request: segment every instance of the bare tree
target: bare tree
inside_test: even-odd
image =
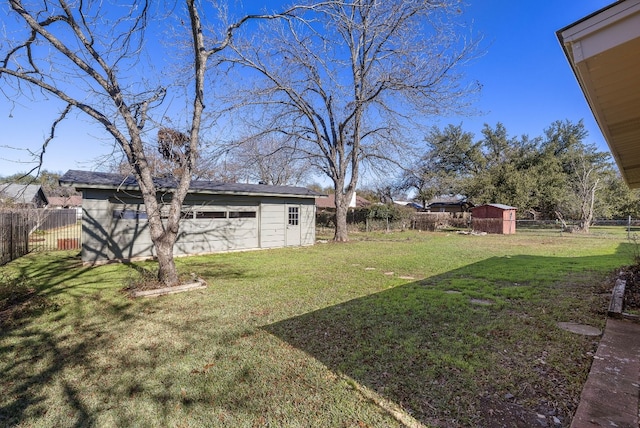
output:
[[[237,171],[248,181],[255,181],[271,185],[300,185],[309,175],[310,165],[307,158],[291,148],[270,136],[266,136],[261,139],[251,139],[236,146],[229,152],[226,161],[237,165]]]
[[[593,222],[594,216],[594,210],[597,193],[601,186],[600,185],[601,178],[605,175],[605,170],[608,165],[608,154],[595,152],[592,148],[588,147],[586,151],[578,153],[572,162],[573,172],[569,178],[569,182],[574,191],[579,219],[578,231],[585,233],[589,233],[590,227]]]
[[[138,183],[147,212],[150,235],[155,247],[159,265],[159,280],[166,285],[178,284],[178,276],[173,257],[173,247],[178,234],[181,205],[187,193],[198,156],[206,87],[205,74],[210,58],[228,45],[235,30],[247,21],[259,16],[248,16],[227,25],[219,35],[208,32],[202,23],[197,0],[176,1],[176,8],[163,16],[163,23],[173,22],[172,31],[185,40],[190,49],[190,75],[186,103],[189,107],[189,116],[183,132],[177,132],[178,142],[164,134],[165,142],[171,140],[173,148],[166,146],[163,154],[174,162],[180,172],[171,195],[167,219],[161,222],[161,209],[145,143],[149,128],[161,121],[162,114],[153,115],[154,109],[162,103],[170,86],[163,76],[169,73],[150,73],[158,64],[145,64],[139,59],[154,56],[153,52],[146,51],[150,39],[146,33],[163,28],[150,20],[155,8],[165,4],[144,0],[114,4],[98,1],[68,2],[64,0],[45,0],[33,1],[10,0],[0,9],[0,13],[11,22],[10,38],[0,43],[0,76],[3,80],[2,94],[8,95],[8,88],[13,88],[13,95],[25,97],[40,93],[47,99],[62,101],[62,112],[52,125],[50,135],[45,141],[43,151],[55,134],[56,126],[74,111],[78,111],[101,124],[122,150]],[[156,40],[162,36],[155,33]]]
[[[152,142],[144,146],[148,166],[153,177],[172,178],[180,177],[184,174],[183,167],[190,151],[189,139],[187,135],[175,129],[166,127],[161,127],[157,132],[157,138]],[[123,176],[127,176],[134,173],[134,168],[128,161],[125,156],[118,159],[114,159],[109,165],[110,170]],[[200,155],[191,168],[191,175],[195,178],[200,178],[208,173],[207,166]]]
[[[379,168],[388,161],[397,160],[411,145],[414,138],[411,133],[424,117],[465,109],[467,98],[478,86],[463,86],[458,70],[475,52],[478,44],[466,41],[459,34],[460,27],[454,18],[460,11],[460,2],[455,0],[433,1],[400,1],[354,0],[350,1],[329,1],[298,8],[289,20],[270,21],[264,25],[259,38],[235,38],[232,44],[234,55],[229,60],[253,70],[256,74],[249,76],[254,86],[241,98],[245,106],[254,106],[267,120],[259,121],[260,131],[278,133],[285,137],[288,146],[305,155],[315,167],[332,180],[336,196],[336,216],[335,241],[348,240],[346,224],[347,209],[363,168]]]

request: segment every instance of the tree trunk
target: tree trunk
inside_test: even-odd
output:
[[[339,242],[348,242],[347,218],[348,204],[346,196],[340,192],[336,192],[335,197],[336,213],[336,217],[334,241]]]
[[[157,254],[158,266],[158,280],[163,284],[167,286],[173,286],[179,284],[179,279],[173,255],[173,247],[175,239],[168,239],[165,235],[164,239],[158,240],[155,244]]]
[[[562,230],[564,231],[569,229],[567,224],[563,217],[563,216],[559,211],[555,211],[556,216],[559,221],[560,221],[562,226]]]
[[[596,192],[599,184],[599,179],[596,179],[589,187],[589,183],[587,179],[593,171],[591,168],[585,175],[583,187],[583,191],[581,211],[581,216],[580,231],[588,234],[590,230],[590,226],[593,221]]]

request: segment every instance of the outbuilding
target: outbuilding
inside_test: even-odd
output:
[[[487,204],[472,208],[472,220],[473,230],[477,232],[483,232],[497,234],[516,234],[516,208],[501,204]]]
[[[227,251],[310,245],[315,243],[315,198],[322,195],[306,188],[290,186],[276,186],[257,184],[235,184],[206,181],[193,181],[183,204],[179,235],[174,248],[174,255],[192,255]],[[149,258],[155,255],[148,228],[147,215],[137,182],[132,176],[124,177],[118,174],[70,170],[60,178],[60,184],[73,187],[82,193],[82,260],[86,263],[100,263],[115,260],[127,260]],[[168,208],[175,182],[171,179],[157,179],[158,200]]]

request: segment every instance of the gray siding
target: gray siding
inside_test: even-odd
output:
[[[301,245],[305,246],[314,244],[316,240],[315,233],[315,226],[316,210],[315,201],[304,201],[301,205]]]
[[[286,200],[279,198],[270,198],[262,201],[261,210],[261,226],[260,228],[261,248],[268,248],[281,247],[285,245],[286,215],[286,211],[285,206]]]
[[[287,203],[300,205],[300,229],[301,239],[298,245],[312,245],[315,240],[315,200],[307,198],[285,197],[229,196],[189,194],[184,202],[183,211],[192,217],[181,219],[179,235],[174,248],[174,255],[199,254],[235,250],[282,247],[286,243]],[[82,259],[86,262],[97,262],[110,260],[152,257],[155,253],[149,233],[144,204],[135,194],[116,194],[107,190],[84,189],[83,210],[83,240]],[[123,213],[121,217],[114,215],[114,211]],[[225,213],[223,218],[215,218],[221,213]],[[194,219],[193,212],[198,213]]]
[[[111,233],[111,211],[109,207],[108,195],[103,192],[90,190],[83,191],[83,199],[82,206],[83,210],[82,223],[82,260],[86,262],[91,262],[114,259],[113,255],[110,249]]]
[[[211,211],[227,213],[228,218],[200,219],[183,219],[180,224],[180,233],[174,253],[179,254],[195,254],[244,249],[252,249],[259,248],[258,236],[260,211],[258,205],[253,205],[249,200],[239,204],[224,204],[225,200],[207,205],[202,204],[196,205],[196,210],[203,212]],[[239,217],[229,218],[228,213],[255,213],[255,218],[245,218]]]

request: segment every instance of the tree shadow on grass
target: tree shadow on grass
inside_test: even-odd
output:
[[[64,425],[71,426],[92,426],[94,419],[77,395],[74,383],[57,377],[71,367],[92,367],[89,353],[109,347],[112,335],[106,334],[113,325],[123,325],[135,315],[130,310],[130,302],[104,299],[100,296],[100,290],[104,288],[104,277],[93,275],[93,267],[83,266],[78,253],[64,252],[33,254],[14,261],[6,267],[0,279],[0,294],[8,298],[1,299],[0,338],[3,344],[0,348],[2,360],[2,386],[4,397],[0,402],[0,426],[12,426],[22,421],[27,413],[32,417],[47,417],[46,390],[52,383],[59,382],[62,394],[73,409]],[[88,299],[94,305],[109,313],[111,319],[103,324],[82,323],[82,316]],[[74,318],[74,323],[65,326],[71,331],[63,333],[50,326],[65,318]],[[48,326],[41,316],[48,313],[52,315],[52,323]]]
[[[39,310],[25,311],[13,322],[0,325],[0,391],[0,426],[40,423],[50,426],[95,426],[110,421],[114,426],[147,425],[175,425],[176,414],[186,416],[191,407],[211,408],[211,398],[204,394],[212,349],[223,349],[226,343],[242,337],[245,332],[210,327],[220,322],[214,312],[190,309],[200,304],[197,294],[171,300],[177,302],[168,315],[161,300],[145,299],[132,300],[118,294],[117,282],[126,279],[128,270],[120,265],[93,267],[82,266],[76,254],[36,255],[40,261],[25,259],[15,261],[5,272],[25,283],[24,301],[42,300],[47,303]],[[247,381],[241,376],[243,367],[238,367],[237,373],[232,370],[221,387],[229,395],[220,397],[236,403],[238,412],[258,413],[251,402],[237,398],[239,385]],[[198,266],[199,271],[211,272],[213,278],[243,278],[242,270],[209,262],[206,267]],[[194,352],[203,358],[193,361],[193,369],[207,368],[200,374],[186,374],[190,378],[185,381],[183,368],[176,374],[175,364],[190,357]],[[197,388],[182,390],[183,386],[190,385],[196,377],[202,377]],[[156,409],[160,415],[139,415],[141,409]],[[136,275],[142,268],[136,264],[128,266]],[[175,410],[185,408],[184,413]]]
[[[262,327],[268,332],[317,359],[334,372],[343,374],[404,408],[407,412],[425,424],[448,427],[466,426],[517,427],[537,426],[542,414],[552,426],[568,426],[575,409],[599,339],[575,335],[558,329],[557,323],[563,321],[580,322],[603,327],[610,292],[605,283],[606,273],[627,262],[632,251],[631,244],[621,244],[615,254],[590,257],[549,257],[529,256],[495,257],[459,269],[288,319]]]
[[[567,401],[567,409],[554,407],[564,422],[580,392],[571,379],[583,379],[596,341],[553,330],[556,321],[602,322],[601,296],[591,278],[622,264],[622,247],[617,255],[579,258],[561,258],[525,256],[496,258],[267,326],[266,330],[310,354],[336,372],[343,373],[401,405],[421,421],[446,426],[519,426],[515,423],[491,424],[487,410],[504,411],[495,402],[512,393],[507,404],[541,412],[548,403]],[[241,413],[262,418],[279,412],[273,407],[301,394],[298,389],[287,391],[299,376],[310,381],[304,367],[283,367],[271,360],[280,347],[273,338],[246,325],[225,324],[226,314],[209,310],[210,304],[196,294],[170,299],[171,307],[155,303],[161,300],[135,301],[113,296],[114,285],[107,287],[101,282],[116,271],[80,267],[72,256],[55,258],[41,266],[17,264],[19,273],[37,278],[37,294],[62,302],[51,316],[28,316],[20,326],[0,330],[0,390],[0,425],[39,424],[54,426],[131,425],[176,425],[196,411],[209,416],[215,411],[229,418]],[[256,275],[253,271],[213,265],[210,259],[192,259],[194,264],[230,279]],[[324,400],[328,396],[317,392],[314,411],[320,413],[340,404]],[[339,409],[334,426],[340,426],[349,410]],[[261,351],[257,357],[251,351],[257,346]],[[491,306],[470,301],[491,301]],[[149,419],[141,415],[151,408]]]

